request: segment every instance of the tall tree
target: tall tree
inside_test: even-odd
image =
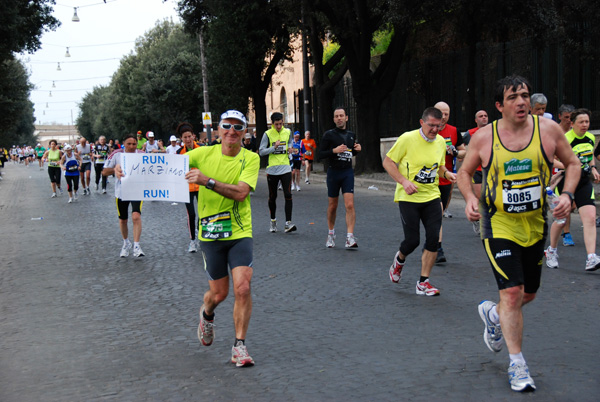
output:
[[[325,16],[334,40],[339,43],[344,54],[352,80],[353,94],[357,109],[357,135],[364,149],[357,158],[356,171],[383,171],[380,150],[379,113],[383,101],[394,87],[400,66],[405,57],[405,49],[414,27],[426,16],[430,17],[440,10],[440,2],[433,2],[412,0],[393,2],[386,0],[314,0],[314,8]],[[371,62],[371,50],[375,33],[384,28],[391,30],[393,34],[386,52],[381,56],[380,63],[374,68]]]
[[[0,60],[5,60],[13,53],[19,53],[25,51],[32,53],[41,47],[40,36],[47,31],[54,30],[60,26],[60,22],[51,15],[53,11],[54,0],[25,0],[21,1],[3,1],[0,16]]]
[[[209,81],[209,90],[213,111],[223,111],[229,108],[236,108],[247,112],[248,99],[252,99],[256,118],[257,132],[261,134],[267,129],[267,122],[265,98],[274,73],[278,64],[283,60],[290,59],[292,52],[290,45],[290,39],[297,22],[290,21],[290,15],[285,7],[295,7],[298,11],[296,15],[300,16],[299,7],[296,3],[279,0],[179,0],[179,12],[188,29],[195,33],[204,28],[207,39],[207,56],[210,74]]]
[[[23,138],[28,138],[33,139],[34,126],[33,107],[29,99],[29,97],[32,86],[29,82],[29,77],[24,65],[19,61],[10,56],[7,60],[0,62],[0,127],[2,127],[2,131],[0,131],[0,146],[7,146],[19,143],[23,143]]]

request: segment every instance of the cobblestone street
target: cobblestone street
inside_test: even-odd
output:
[[[397,206],[390,185],[378,185],[379,190],[368,190],[372,182],[358,178],[356,192],[358,250],[344,250],[345,215],[342,201],[337,218],[337,247],[325,249],[327,199],[323,173],[315,174],[311,184],[294,193],[293,220],[299,231],[284,235],[283,193],[279,192],[277,213],[280,232],[269,233],[266,181],[263,170],[252,199],[254,240],[253,312],[247,339],[248,350],[257,365],[239,370],[229,362],[234,336],[232,317],[233,293],[216,310],[216,339],[211,347],[203,347],[197,339],[198,313],[207,284],[201,253],[187,254],[186,206],[162,202],[143,203],[141,244],[145,258],[118,258],[121,245],[112,179],[106,196],[95,191],[70,205],[66,194],[52,200],[47,170],[7,163],[0,186],[0,401],[253,401],[506,401],[597,401],[600,390],[598,355],[600,272],[586,273],[581,221],[576,213],[572,215],[572,232],[576,247],[559,247],[561,269],[544,269],[538,298],[525,308],[524,353],[538,390],[533,395],[511,392],[507,377],[508,351],[492,354],[482,341],[483,326],[476,308],[481,299],[498,300],[497,286],[478,237],[465,217],[463,197],[455,190],[450,208],[454,217],[444,219],[444,249],[449,262],[434,267],[430,281],[441,290],[441,297],[415,296],[415,285],[420,273],[420,254],[409,255],[400,284],[391,283],[387,272],[403,235]]]

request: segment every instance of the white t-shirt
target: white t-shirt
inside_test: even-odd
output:
[[[174,145],[168,145],[170,146],[166,147],[166,153],[169,154],[176,154],[177,152],[181,147],[178,145],[172,146]]]

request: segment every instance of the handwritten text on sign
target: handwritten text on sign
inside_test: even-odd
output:
[[[189,188],[185,176],[189,169],[188,155],[166,154],[162,155],[134,153],[122,153],[122,169],[125,176],[121,180],[121,200],[151,200],[181,202],[189,202]]]

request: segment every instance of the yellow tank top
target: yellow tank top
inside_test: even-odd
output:
[[[492,238],[501,238],[511,240],[524,247],[530,246],[545,238],[547,229],[546,221],[545,194],[545,188],[551,176],[552,165],[545,154],[541,143],[538,116],[533,116],[534,128],[530,142],[523,150],[513,151],[506,149],[499,138],[498,129],[498,120],[492,123],[493,136],[491,157],[487,166],[483,168],[483,185],[479,208],[482,217],[481,228],[481,239]]]
[[[268,136],[269,142],[269,147],[273,146],[273,144],[278,140],[282,143],[274,150],[276,151],[268,155],[268,167],[282,165],[289,165],[290,163],[287,151],[291,134],[290,130],[286,128],[282,128],[281,132],[277,132],[273,126],[271,129],[267,130],[265,134]]]

